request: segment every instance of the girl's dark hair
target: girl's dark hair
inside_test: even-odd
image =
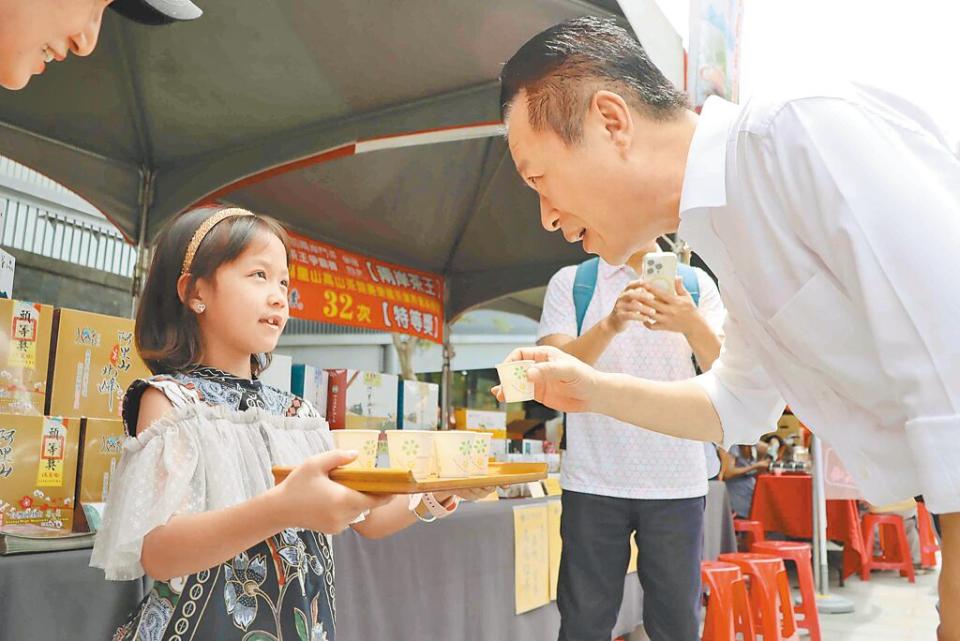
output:
[[[223,208],[217,207],[188,211],[172,220],[164,227],[154,247],[154,255],[137,311],[135,331],[136,345],[141,357],[154,374],[177,373],[200,363],[201,350],[200,331],[195,315],[179,298],[177,286],[188,245],[202,223]],[[236,259],[256,238],[259,232],[273,234],[283,242],[289,261],[290,247],[288,235],[280,223],[271,217],[255,214],[251,216],[231,216],[216,224],[205,236],[197,249],[189,270],[191,276],[187,291],[191,291],[197,279],[212,279],[218,267]],[[255,377],[270,364],[271,354],[251,354],[251,370]]]

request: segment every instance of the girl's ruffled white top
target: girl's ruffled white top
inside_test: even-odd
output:
[[[275,466],[296,466],[309,457],[333,449],[333,443],[326,421],[318,417],[285,417],[272,415],[258,409],[239,411],[227,407],[192,404],[176,408],[134,438],[128,438],[112,483],[106,509],[91,558],[91,566],[101,568],[109,580],[131,580],[145,575],[140,560],[144,537],[152,530],[167,523],[173,516],[222,509],[244,502],[274,486],[271,468]]]

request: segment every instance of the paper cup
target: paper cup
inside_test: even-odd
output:
[[[410,470],[417,479],[428,478],[434,471],[436,455],[433,442],[436,432],[423,430],[390,430],[386,432],[390,464],[391,468]]]
[[[339,429],[331,431],[336,448],[344,450],[356,450],[359,454],[357,459],[342,467],[346,469],[374,469],[376,465],[380,430],[365,430]]]
[[[434,439],[438,472],[439,478],[455,478],[471,476],[474,468],[474,447],[475,433],[461,430],[436,431]]]
[[[536,362],[531,360],[523,360],[498,364],[497,369],[504,396],[505,402],[519,402],[534,400],[534,384],[527,379],[526,370]]]
[[[488,432],[476,432],[473,444],[473,453],[474,457],[473,464],[473,474],[478,475],[483,475],[487,474],[489,465],[489,457],[492,435]]]

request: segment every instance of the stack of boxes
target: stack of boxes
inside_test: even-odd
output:
[[[0,300],[0,326],[6,328],[0,336],[0,513],[0,524],[27,523],[71,531],[77,496],[84,502],[103,502],[122,448],[123,430],[120,414],[123,395],[132,380],[150,375],[134,348],[132,320],[9,300]]]

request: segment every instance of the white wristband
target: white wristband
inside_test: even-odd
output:
[[[430,523],[436,520],[436,517],[432,515],[428,518],[421,516],[417,509],[423,501],[424,493],[417,493],[415,494],[411,494],[409,498],[408,508],[416,517],[419,520],[426,523]]]
[[[447,506],[436,499],[432,493],[425,493],[422,498],[424,504],[435,518],[443,518],[453,513],[457,508],[459,503],[456,496],[452,496],[447,499]]]

